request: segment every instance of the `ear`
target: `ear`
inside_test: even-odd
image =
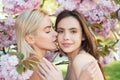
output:
[[[29,44],[33,44],[34,43],[34,39],[32,35],[27,35],[26,34],[25,39]]]

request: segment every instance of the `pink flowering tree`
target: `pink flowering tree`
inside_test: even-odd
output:
[[[98,43],[99,43],[98,48],[98,53],[100,56],[100,58],[99,58],[102,64],[107,64],[111,62],[114,57],[116,57],[117,60],[120,60],[120,35],[115,31],[116,25],[119,22],[120,18],[120,1],[118,0],[56,0],[56,1],[62,9],[73,10],[75,9],[84,15],[87,21],[88,25],[89,28],[94,35]],[[24,80],[29,79],[33,72],[32,69],[32,65],[36,65],[38,64],[33,62],[38,61],[34,56],[25,60],[23,60],[24,56],[23,54],[17,54],[13,53],[8,55],[5,49],[11,46],[16,44],[15,25],[15,19],[18,14],[27,9],[35,8],[44,6],[45,1],[48,1],[46,0],[2,0],[3,8],[3,12],[7,14],[6,18],[1,20],[0,21],[0,51],[2,51],[7,55],[0,55],[0,80],[11,80],[9,79],[16,80]],[[47,51],[46,56],[45,56],[48,60],[53,61],[54,57],[53,58],[54,52],[55,51]],[[55,10],[57,11],[60,12],[60,10]],[[62,52],[59,53],[63,54]],[[52,15],[55,16],[55,14]],[[21,62],[21,64],[18,63]]]
[[[3,8],[3,13],[6,13],[7,15],[5,19],[1,19],[0,22],[0,80],[28,80],[32,74],[33,73],[32,68],[33,70],[32,65],[37,65],[37,63],[34,63],[39,61],[34,57],[28,58],[24,60],[24,55],[20,53],[19,54],[16,52],[8,52],[11,45],[15,45],[16,43],[15,26],[15,19],[18,14],[19,16],[19,13],[27,9],[36,8],[40,6],[41,2],[40,0],[2,0]],[[1,51],[3,51],[3,53],[7,55],[2,55],[1,56]],[[6,52],[7,47],[8,49]],[[8,55],[7,53],[8,53],[9,53]]]
[[[119,22],[120,18],[120,1],[116,0],[56,0],[60,6],[64,9],[71,10],[76,10],[84,15],[87,21],[89,29],[91,29],[92,33],[94,34],[96,39],[97,39],[98,45],[98,53],[101,57],[100,56],[101,61],[103,64],[107,64],[107,63],[111,62],[114,57],[114,52],[115,52],[119,49],[116,46],[116,45],[118,42],[119,38],[117,36],[119,35],[114,33],[116,33],[115,30],[116,24]]]
[[[8,47],[13,44],[16,44],[15,32],[14,27],[15,19],[13,19],[10,15],[9,18],[8,16],[6,20],[1,20],[0,25],[0,49],[5,48],[3,47]]]
[[[62,9],[73,10],[75,10],[74,9],[78,11],[84,15],[87,21],[88,25],[88,26],[91,30],[98,42],[99,43],[98,48],[98,53],[102,58],[105,56],[110,56],[110,58],[113,58],[114,56],[111,57],[111,53],[112,55],[115,51],[118,52],[116,48],[117,48],[116,44],[118,43],[118,39],[117,35],[115,31],[115,26],[117,22],[118,24],[118,20],[120,20],[120,9],[119,11],[120,5],[119,6],[120,2],[119,0],[55,0],[59,5]],[[2,20],[0,20],[0,50],[2,50],[5,54],[5,47],[8,47],[12,45],[16,44],[15,32],[14,27],[15,20],[15,16],[19,15],[19,13],[27,9],[41,7],[41,6],[45,6],[44,3],[48,0],[2,0],[3,8],[3,12],[7,14],[6,19]],[[48,51],[45,57],[51,61],[52,61],[52,55],[55,53],[52,51]],[[60,10],[56,10],[59,12],[60,12]],[[107,58],[106,60],[108,60]]]
[[[11,15],[16,14],[22,12],[24,10],[32,8],[36,8],[40,6],[40,0],[2,0],[2,2],[4,6],[3,7],[3,11],[8,14],[13,14]]]
[[[64,9],[71,10],[76,10],[83,14],[86,18],[89,24],[88,25],[93,28],[95,33],[96,31],[96,35],[97,34],[104,37],[105,38],[109,37],[110,31],[110,30],[114,28],[117,21],[117,19],[112,19],[111,13],[115,12],[116,11],[120,8],[120,5],[116,4],[115,4],[114,0],[56,0]]]
[[[7,14],[6,19],[0,20],[0,50],[3,49],[4,53],[6,53],[4,48],[7,47],[11,46],[12,45],[16,44],[15,29],[15,25],[14,27],[15,23],[15,16],[18,15],[19,15],[19,13],[27,9],[35,8],[39,7],[41,3],[40,0],[2,0],[3,8],[3,12]]]
[[[44,4],[45,0],[40,1],[42,0],[2,0],[3,8],[3,12],[7,14],[6,18],[2,20],[0,20],[0,50],[2,50],[4,54],[8,54],[7,53],[9,50],[9,48],[7,52],[6,49],[7,48],[11,46],[11,45],[15,45],[16,43],[15,27],[14,24],[15,26],[15,19],[17,15],[23,11],[28,9],[42,7]],[[45,57],[49,60],[52,61],[54,53],[52,52],[54,51],[47,51],[47,53]]]

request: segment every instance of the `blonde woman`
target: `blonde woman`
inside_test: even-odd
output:
[[[29,9],[31,10],[27,10],[20,14],[17,18],[15,26],[16,26],[16,30],[17,42],[18,52],[20,52],[24,54],[25,58],[30,57],[34,55],[37,56],[38,59],[45,64],[45,62],[44,58],[43,58],[47,50],[52,50],[56,49],[56,45],[55,45],[57,33],[53,30],[52,24],[50,19],[47,13],[44,11],[40,9]],[[33,75],[31,76],[30,80],[42,80],[40,76],[37,73],[37,71],[40,71],[36,68],[35,67]],[[56,69],[60,75],[58,76],[62,78],[62,73],[58,70]]]

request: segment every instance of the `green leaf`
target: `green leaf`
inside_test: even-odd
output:
[[[27,61],[23,61],[23,64],[27,69],[32,70],[33,70],[33,66]]]
[[[90,26],[93,28],[101,28],[102,26],[102,24],[100,23],[94,23]]]
[[[36,62],[32,60],[28,60],[28,63],[37,67],[37,62]]]
[[[114,0],[116,4],[120,4],[120,0]]]
[[[24,56],[22,53],[18,53],[17,56],[20,60],[23,60]]]
[[[39,62],[39,59],[35,56],[30,57],[28,60],[33,60],[31,61]]]
[[[24,66],[30,70],[33,70],[33,68],[31,64],[28,64]]]
[[[17,72],[20,74],[22,74],[24,70],[24,68],[22,64],[18,65],[17,66]]]

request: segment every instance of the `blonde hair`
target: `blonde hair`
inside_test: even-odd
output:
[[[16,32],[17,44],[18,52],[23,53],[25,57],[25,58],[30,56],[30,53],[34,53],[34,49],[29,45],[25,39],[25,36],[30,34],[31,33],[35,32],[38,28],[39,27],[41,22],[46,15],[48,15],[47,12],[46,12],[41,9],[29,9],[31,10],[26,10],[19,15],[16,20],[15,26],[16,28]]]

